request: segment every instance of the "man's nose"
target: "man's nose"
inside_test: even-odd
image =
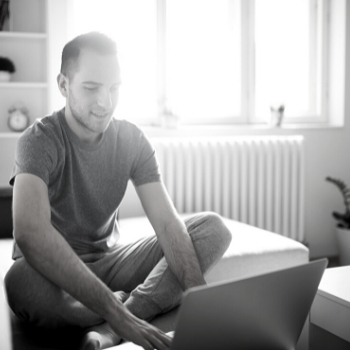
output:
[[[98,101],[97,102],[99,106],[104,108],[105,109],[109,109],[111,108],[113,104],[112,100],[112,96],[109,90],[105,89],[101,89],[100,93],[98,97]]]

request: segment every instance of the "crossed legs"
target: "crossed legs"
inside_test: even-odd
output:
[[[124,304],[135,316],[147,320],[154,318],[158,314],[168,311],[180,303],[182,292],[180,285],[168,266],[155,236],[146,238],[125,246],[119,245],[111,252],[107,253],[100,257],[86,260],[86,265],[103,281],[111,288],[122,301],[124,297],[117,291],[132,292]],[[85,328],[104,323],[103,319],[42,276],[28,264],[25,259],[22,258],[16,261],[6,276],[5,282],[10,306],[17,316],[38,326],[54,328],[65,326],[77,326]],[[219,216],[212,213],[202,213],[191,217],[185,221],[189,233],[193,242],[202,271],[204,275],[218,262],[230,244],[231,235]]]

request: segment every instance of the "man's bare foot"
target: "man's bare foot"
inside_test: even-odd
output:
[[[86,332],[82,339],[81,345],[80,346],[80,350],[99,350],[114,346],[119,344],[121,340],[121,337],[114,333],[109,324],[105,322],[99,325],[90,327],[91,328],[86,329]],[[120,291],[114,293],[120,302],[124,302],[128,297],[129,295],[124,292]]]
[[[94,326],[88,329],[88,331],[83,338],[80,347],[81,350],[98,350],[105,349],[117,345],[121,342],[121,337],[114,333],[108,323],[104,323],[97,326]]]
[[[123,303],[129,298],[130,294],[131,293],[127,293],[123,291],[118,291],[113,293],[118,300],[122,303]]]

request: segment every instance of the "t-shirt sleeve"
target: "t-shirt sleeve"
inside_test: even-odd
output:
[[[37,124],[34,124],[31,128],[27,129],[23,135],[19,138],[16,149],[15,162],[11,175],[9,183],[13,186],[15,178],[18,174],[26,173],[35,175],[42,179],[48,187],[51,173],[56,159],[55,151],[52,140],[43,132]]]
[[[139,132],[137,145],[138,145],[134,163],[133,164],[131,175],[131,180],[135,186],[139,186],[147,183],[156,182],[160,182],[161,178],[159,167],[155,151],[151,144],[149,140],[140,129]]]

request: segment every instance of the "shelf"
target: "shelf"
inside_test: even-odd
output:
[[[17,133],[10,130],[7,124],[7,117],[8,111],[15,103],[21,103],[27,108],[31,122],[38,116],[43,116],[47,114],[48,94],[49,89],[48,78],[48,44],[50,40],[50,36],[47,29],[47,12],[48,0],[10,0],[10,16],[3,31],[0,31],[0,56],[7,57],[15,64],[15,71],[8,82],[0,82],[0,139],[15,143],[22,133]]]
[[[15,132],[9,131],[7,132],[0,132],[0,138],[19,138],[22,134],[22,132]]]
[[[0,40],[1,38],[10,39],[45,39],[47,38],[47,34],[43,33],[39,33],[21,32],[10,32],[8,32],[4,31],[0,32]]]
[[[10,88],[19,89],[17,88],[35,89],[39,88],[43,89],[47,88],[47,83],[37,82],[6,82],[4,83],[0,82],[0,89],[6,89]]]

